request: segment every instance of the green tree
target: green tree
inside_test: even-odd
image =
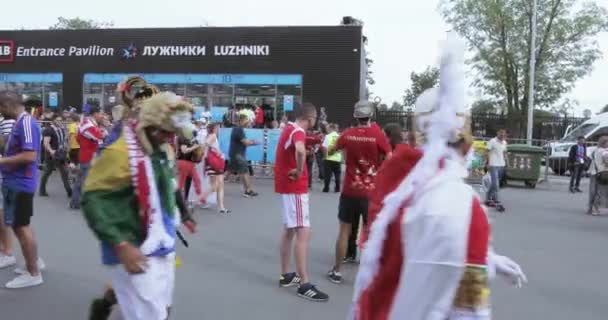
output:
[[[504,102],[506,111],[512,122],[518,126],[520,135],[525,128],[528,98],[532,11],[532,0],[442,0],[439,7],[447,23],[466,40],[474,55],[470,62],[476,72],[477,77],[474,84],[484,90],[485,94],[491,95]],[[536,59],[535,105],[539,107],[550,107],[573,88],[576,81],[585,76],[591,71],[593,63],[603,56],[595,39],[598,33],[606,30],[608,25],[608,15],[606,10],[593,2],[582,2],[574,0],[538,0],[537,23],[537,46],[534,51]]]
[[[485,99],[481,100],[479,100],[473,103],[471,107],[471,113],[474,114],[496,114],[498,109],[496,105],[496,102],[491,100]]]
[[[410,79],[412,83],[410,88],[406,90],[404,98],[404,106],[413,107],[418,97],[425,91],[436,86],[438,82],[439,78],[439,69],[429,66],[423,71],[419,73],[413,72],[410,75]]]
[[[400,103],[396,101],[394,101],[391,106],[390,109],[393,110],[398,111],[403,110],[403,105]]]
[[[82,19],[78,17],[72,18],[58,17],[57,21],[54,25],[49,28],[52,30],[68,30],[91,29],[98,29],[109,28],[114,26],[113,22],[109,22],[97,21],[89,19]]]

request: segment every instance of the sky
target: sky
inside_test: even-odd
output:
[[[111,21],[119,28],[144,27],[241,26],[261,26],[338,25],[343,16],[352,16],[365,22],[364,33],[369,39],[368,50],[375,62],[372,68],[376,82],[371,91],[389,105],[394,101],[402,101],[403,92],[410,86],[409,74],[413,71],[422,71],[429,65],[437,65],[441,41],[446,38],[446,31],[450,29],[443,21],[437,9],[439,0],[318,0],[295,1],[275,0],[241,0],[213,1],[209,0],[135,1],[113,0],[91,1],[61,0],[41,1],[11,1],[3,6],[0,29],[45,29],[54,24],[59,16]],[[604,80],[608,79],[608,33],[604,33],[597,38],[605,57],[597,62],[592,73],[578,82],[575,89],[565,97],[579,101],[580,106],[575,109],[576,115],[581,115],[584,109],[590,109],[595,113],[608,103]],[[467,100],[472,103],[479,95],[477,88],[468,88]],[[595,0],[599,4],[608,8],[608,0]]]

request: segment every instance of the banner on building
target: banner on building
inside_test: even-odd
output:
[[[281,134],[281,130],[275,129],[277,130],[269,130],[268,132],[267,147],[267,162],[270,163],[275,163],[276,157],[276,151],[279,140]]]
[[[223,118],[225,113],[228,112],[228,108],[226,107],[220,107],[215,106],[211,107],[211,122],[218,123],[219,123],[223,122]]]
[[[260,129],[245,129],[245,135],[248,140],[253,140],[259,143],[255,145],[248,146],[246,150],[246,158],[248,161],[261,162],[264,160],[264,130]]]

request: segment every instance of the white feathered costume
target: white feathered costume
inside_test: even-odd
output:
[[[494,254],[490,247],[490,230],[488,219],[476,193],[463,181],[467,174],[466,158],[457,149],[449,147],[449,143],[459,142],[467,131],[464,103],[463,47],[455,41],[450,41],[441,62],[440,87],[424,94],[417,103],[418,127],[424,132],[426,142],[423,148],[423,156],[397,188],[384,199],[384,205],[372,225],[369,238],[365,246],[355,287],[354,304],[348,319],[367,320],[397,319],[402,320],[470,320],[491,319],[488,280],[497,270],[518,284],[526,280],[519,266],[507,258]],[[399,283],[394,292],[386,296],[393,298],[384,310],[368,310],[378,307],[371,303],[369,295],[384,290],[378,286],[384,244],[390,224],[399,217],[403,209],[405,213],[401,222],[402,260]]]

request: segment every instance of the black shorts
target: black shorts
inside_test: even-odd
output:
[[[10,188],[4,187],[2,188],[4,207],[4,219],[5,224],[14,227],[21,227],[30,225],[31,218],[33,215],[33,204],[34,194],[16,190]]]
[[[240,174],[248,173],[249,171],[249,165],[244,156],[240,155],[236,155],[230,159],[229,164],[229,170],[232,172]]]
[[[366,198],[353,197],[349,196],[341,195],[339,205],[339,211],[338,215],[339,221],[343,223],[352,224],[363,215],[363,223],[367,225],[368,207],[368,199]]]

